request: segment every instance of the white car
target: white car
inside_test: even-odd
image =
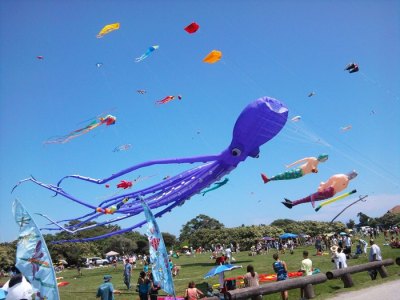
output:
[[[83,264],[87,267],[100,266],[100,265],[104,266],[109,264],[109,261],[107,259],[103,259],[99,257],[93,257],[89,258],[83,259]]]

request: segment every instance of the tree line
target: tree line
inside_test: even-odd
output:
[[[301,221],[296,221],[288,219],[278,219],[267,225],[263,224],[247,226],[243,224],[239,227],[227,228],[219,221],[208,216],[200,214],[183,225],[178,238],[174,235],[166,232],[162,233],[167,249],[181,250],[183,246],[189,246],[195,249],[199,247],[210,249],[211,245],[222,244],[239,243],[242,250],[248,250],[259,240],[266,236],[276,238],[285,232],[300,234],[304,233],[313,236],[326,233],[343,231],[347,228],[354,228],[355,224],[354,220],[350,220],[345,224],[341,222]],[[148,253],[148,241],[146,236],[136,231],[130,232],[91,242],[77,243],[54,243],[55,241],[90,237],[108,233],[120,229],[117,225],[106,225],[78,232],[74,234],[66,232],[61,232],[54,234],[46,234],[44,237],[54,262],[60,259],[65,259],[71,265],[77,265],[82,258],[94,256],[103,257],[105,253],[112,250],[124,255]],[[371,218],[360,212],[358,216],[360,221],[358,226],[366,226],[387,228],[400,223],[400,214],[394,214],[389,212],[378,218]],[[0,243],[0,268],[6,268],[15,264],[15,257],[17,241],[6,243]],[[73,225],[80,221],[71,221],[68,225]]]

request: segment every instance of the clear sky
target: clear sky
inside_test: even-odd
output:
[[[11,189],[20,180],[32,175],[41,181],[54,184],[65,175],[74,174],[103,178],[130,166],[154,159],[185,157],[220,153],[230,144],[234,122],[247,103],[263,96],[271,96],[284,102],[289,109],[289,117],[302,116],[297,124],[289,121],[280,134],[262,147],[259,159],[249,158],[229,174],[229,184],[204,196],[197,195],[158,220],[161,230],[178,235],[182,225],[199,214],[205,214],[218,220],[228,227],[256,224],[268,224],[278,218],[330,221],[338,212],[361,195],[369,195],[366,202],[355,205],[338,219],[347,221],[361,211],[376,218],[400,202],[400,98],[400,1],[187,1],[22,1],[2,0],[0,7],[0,241],[11,241],[17,237],[17,227],[12,218],[11,203],[17,196],[31,213],[40,212],[58,220],[76,217],[89,211],[82,206],[31,183],[24,183],[11,195]],[[359,173],[346,190],[357,189],[358,193],[315,212],[308,203],[289,210],[280,203],[285,197],[294,200],[314,192],[321,181],[325,181],[333,174],[346,173],[354,169]],[[262,183],[260,172],[272,176],[285,170],[285,165],[307,156],[316,156],[322,153],[329,153],[329,160],[319,166],[319,172],[296,180]],[[63,183],[63,189],[94,205],[115,192],[118,179],[108,188],[70,179]],[[116,125],[99,127],[64,144],[43,145],[51,137],[64,134],[85,126],[103,112],[117,116]],[[137,184],[134,188],[142,188],[187,169],[192,165],[170,165],[145,168],[119,179],[131,180],[139,176],[154,176]],[[223,51],[222,60],[214,64],[205,64],[201,60],[213,49]],[[120,29],[97,40],[96,35],[104,25],[120,22]],[[154,44],[160,47],[141,63],[134,60]],[[154,102],[170,95],[182,95],[182,99],[158,106]],[[194,21],[201,25],[197,33],[189,35],[182,28]],[[349,74],[343,70],[349,62],[359,63],[359,73]],[[142,214],[120,223],[124,228],[144,219]],[[129,151],[113,152],[114,147],[129,143],[133,145]],[[47,222],[37,215],[36,222],[42,226]],[[340,127],[352,126],[351,130],[343,132]],[[136,93],[138,89],[146,90],[147,94]],[[307,97],[312,90],[317,94]]]

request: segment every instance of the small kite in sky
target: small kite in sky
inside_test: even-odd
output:
[[[175,99],[175,97],[177,97],[179,101],[180,99],[181,101],[182,97],[181,95],[177,95],[179,96],[167,96],[164,98],[160,100],[156,101],[156,104],[165,104]]]
[[[343,132],[348,131],[351,129],[352,129],[352,125],[347,125],[349,126],[341,127],[341,129]]]
[[[107,126],[113,125],[116,121],[116,117],[111,115],[107,115],[103,117],[100,117],[96,120],[92,121],[91,123],[84,127],[76,130],[66,135],[52,138],[51,138],[43,143],[47,144],[60,144],[68,142],[72,139],[84,134],[85,134],[103,124]]]
[[[96,63],[96,67],[99,68],[101,68],[103,65],[103,63]]]
[[[154,45],[154,46],[149,47],[145,53],[139,57],[135,58],[135,62],[140,62],[146,58],[154,51],[158,49],[159,47],[158,45]]]
[[[105,35],[111,32],[120,28],[120,23],[116,23],[112,24],[109,24],[103,27],[96,37],[98,38],[102,38]]]
[[[222,52],[217,50],[212,50],[203,60],[203,62],[212,64],[218,62],[222,57]]]
[[[213,187],[206,190],[202,192],[203,197],[206,193],[219,188],[226,184],[227,182],[228,184],[229,179],[227,178],[226,177],[223,181],[219,182],[215,182]]]
[[[297,122],[301,120],[301,116],[296,116],[292,118],[291,121],[296,122]]]
[[[196,23],[194,22],[190,24],[183,29],[189,33],[189,34],[193,34],[194,33],[198,30],[200,26]]]
[[[36,58],[40,60],[43,60],[44,58],[44,56],[37,56]]]
[[[349,63],[346,67],[345,69],[347,72],[348,70],[350,74],[351,73],[358,72],[359,70],[359,68],[357,64],[353,63]]]
[[[122,188],[124,189],[131,188],[133,184],[132,181],[121,180],[121,181],[117,186],[117,188]]]
[[[142,94],[142,95],[146,93],[146,90],[139,89],[138,91],[137,89],[137,93]]]
[[[309,93],[308,97],[311,97],[316,95],[317,94],[313,91]]]
[[[113,152],[117,152],[130,150],[129,149],[133,146],[130,144],[124,144],[119,146],[118,146],[114,148]]]

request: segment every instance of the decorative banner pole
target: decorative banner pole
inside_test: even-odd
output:
[[[363,200],[369,196],[367,195],[364,196],[359,196],[359,199],[355,201],[349,205],[344,208],[341,212],[332,219],[330,223],[333,223],[335,219],[347,209],[353,205],[359,202],[360,201],[364,202],[367,200]]]
[[[19,270],[29,281],[36,291],[36,295],[35,299],[51,299],[58,300],[60,299],[57,284],[55,272],[54,268],[52,264],[52,260],[45,242],[39,229],[31,216],[20,202],[16,199],[13,203],[12,207],[15,220],[18,225],[20,230],[17,244],[16,261],[16,266]]]

